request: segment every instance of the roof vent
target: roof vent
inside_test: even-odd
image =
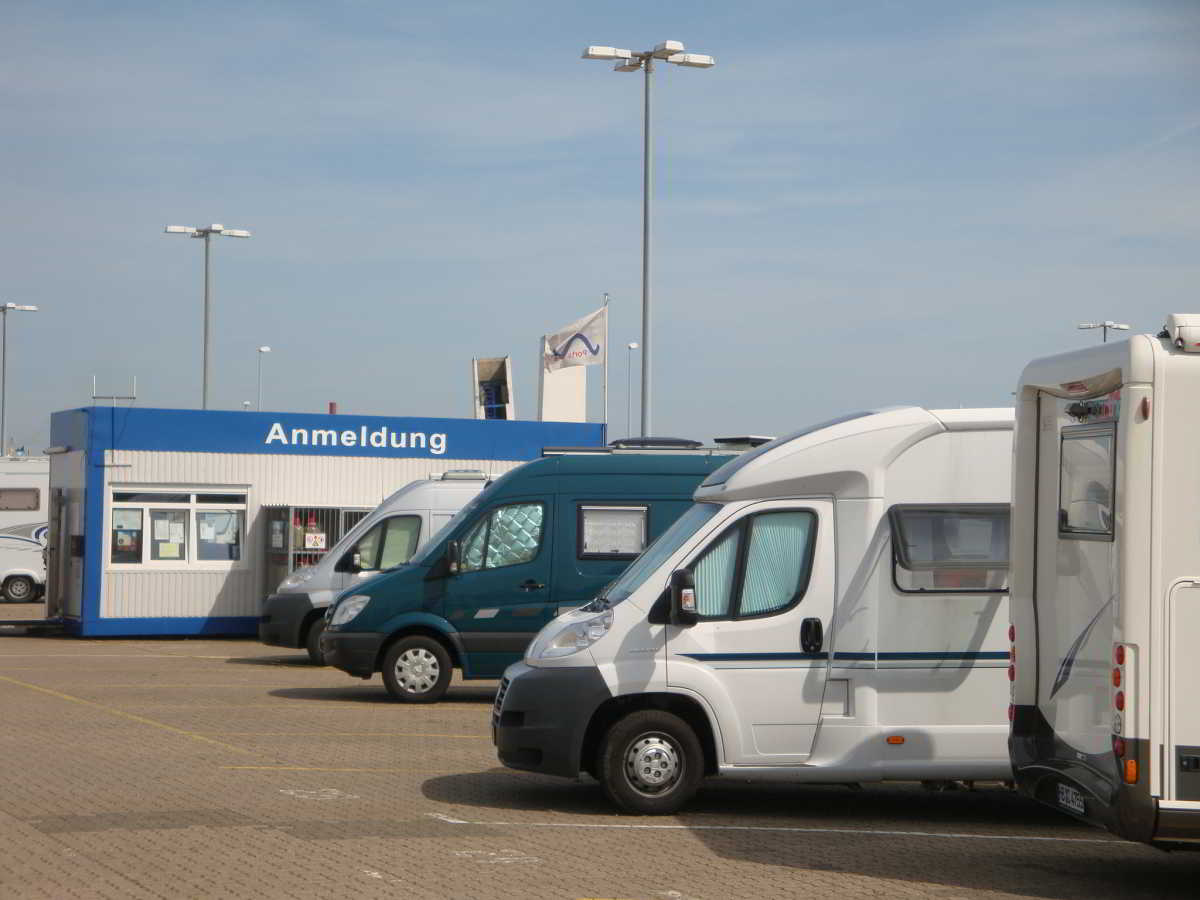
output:
[[[1165,329],[1165,336],[1181,351],[1194,353],[1200,351],[1200,315],[1192,314],[1172,314],[1167,317]]]
[[[687,439],[664,437],[628,437],[610,442],[609,446],[618,449],[698,449],[703,446],[701,442]]]

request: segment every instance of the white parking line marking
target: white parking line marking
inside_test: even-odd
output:
[[[1072,838],[1048,836],[1002,835],[891,830],[778,826],[722,825],[582,823],[574,822],[530,822],[476,821],[457,819],[443,813],[426,813],[428,817],[442,821],[448,824],[499,827],[566,828],[628,830],[730,831],[823,834],[838,834],[940,838],[947,839],[994,840],[1084,843],[1107,843],[1136,846],[1116,839],[1100,838]]]

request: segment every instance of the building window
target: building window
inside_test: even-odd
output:
[[[246,494],[164,491],[114,491],[112,497],[109,563],[116,566],[181,567],[207,568],[242,561],[246,510]]]
[[[936,505],[894,505],[889,511],[893,552],[893,580],[898,591],[916,593],[951,593],[1006,592],[1008,585],[1010,507],[1006,504]]]
[[[37,511],[40,506],[40,490],[36,488],[2,488],[0,492],[0,510],[7,511]]]
[[[616,506],[580,505],[578,520],[578,557],[582,559],[633,559],[645,549],[647,542],[648,506]]]

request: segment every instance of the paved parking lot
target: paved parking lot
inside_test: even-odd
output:
[[[1110,838],[1000,789],[929,793],[915,786],[801,788],[713,782],[684,815],[667,819],[615,816],[597,787],[512,772],[497,765],[488,734],[492,683],[455,684],[448,702],[427,708],[390,703],[381,685],[310,667],[301,655],[234,640],[92,641],[32,636],[0,638],[0,897],[189,897],[624,898],[650,900],[785,897],[1010,897],[1061,898],[1197,896],[1200,854],[1166,854]]]

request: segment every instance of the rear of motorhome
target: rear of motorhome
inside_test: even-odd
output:
[[[936,410],[908,407],[849,415],[773,441],[728,463],[702,482],[690,509],[595,600],[549,623],[502,680],[494,706],[493,735],[501,761],[512,768],[570,777],[594,775],[618,807],[647,814],[681,809],[706,775],[813,782],[1008,779],[1006,704],[1008,526],[1012,414],[1008,409]]]
[[[489,484],[493,477],[479,470],[453,470],[412,482],[395,492],[357,524],[315,564],[291,572],[264,602],[258,637],[264,644],[305,649],[315,665],[324,664],[318,647],[326,609],[340,592],[382,571],[406,563],[423,543],[450,521],[455,514]]]
[[[1200,550],[1196,508],[1200,495],[1200,419],[1200,316],[1172,315],[1163,332],[1037,360],[1026,366],[1019,383],[1014,465],[1011,754],[1019,789],[1044,803],[1130,839],[1168,847],[1200,848],[1200,703],[1193,692],[1200,683]]]

